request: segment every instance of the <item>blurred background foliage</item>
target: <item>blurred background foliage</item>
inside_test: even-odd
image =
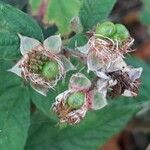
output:
[[[148,146],[150,139],[150,121],[149,117],[150,113],[150,81],[149,77],[150,73],[150,16],[150,0],[90,0],[28,0],[0,0],[0,2],[7,3],[23,11],[22,12],[12,7],[1,4],[0,9],[0,89],[0,150],[20,150],[24,149],[29,150],[71,150],[94,150],[98,149],[107,150],[145,150]],[[126,98],[120,97],[113,101],[109,99],[109,105],[101,110],[94,112],[90,112],[82,123],[76,126],[59,129],[56,125],[58,120],[49,109],[55,98],[59,93],[67,89],[69,77],[75,72],[70,72],[65,80],[60,82],[57,86],[55,91],[51,90],[48,94],[48,97],[43,97],[35,92],[19,78],[14,75],[7,72],[7,69],[14,65],[20,57],[19,48],[19,40],[17,34],[18,32],[24,35],[36,38],[41,41],[45,38],[54,34],[61,33],[64,40],[64,44],[69,47],[74,48],[75,44],[82,45],[87,41],[85,34],[86,30],[90,30],[98,23],[108,19],[125,24],[131,33],[131,36],[135,38],[135,43],[133,47],[138,49],[125,60],[130,64],[136,67],[143,67],[142,83],[138,98]],[[79,15],[84,29],[82,33],[77,34],[70,29],[70,20],[76,15]],[[92,79],[93,75],[91,74],[87,74],[86,69],[82,63],[74,58],[72,58],[72,62],[77,66],[79,72],[80,70]],[[115,133],[116,135],[112,137]]]

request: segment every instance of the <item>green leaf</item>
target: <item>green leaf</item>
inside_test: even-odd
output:
[[[51,117],[50,114],[50,108],[52,104],[52,101],[53,103],[56,95],[55,92],[52,91],[52,94],[49,95],[51,96],[47,95],[46,97],[39,94],[31,89],[31,99],[33,103],[34,103],[37,108],[38,109],[43,112],[45,116],[50,117]]]
[[[18,78],[14,75],[3,70],[3,66],[0,69],[0,101],[1,105],[0,106],[0,149],[3,150],[22,150],[26,141],[28,130],[28,129],[30,122],[30,110],[29,95],[27,91],[23,85],[22,86],[19,78]],[[1,64],[2,66],[2,61]]]
[[[31,4],[31,9],[33,14],[36,14],[39,7],[42,1],[40,0],[29,0],[30,6]]]
[[[75,16],[78,16],[79,10],[82,3],[82,0],[71,0],[66,2],[65,0],[50,0],[48,4],[48,8],[44,18],[46,22],[54,23],[58,26],[59,32],[63,33],[61,34],[66,34],[71,31],[70,27],[70,23],[71,19]],[[32,13],[35,15],[37,15],[40,5],[42,4],[42,0],[30,0],[31,7],[32,9]]]
[[[19,39],[17,35],[11,32],[7,31],[3,30],[5,31],[0,31],[0,59],[5,59],[3,60],[12,59],[16,60],[18,57],[19,55],[20,57],[19,44]]]
[[[13,59],[17,57],[20,52],[19,51],[19,39],[17,35],[17,33],[19,33],[23,35],[35,38],[41,41],[43,40],[43,35],[41,30],[37,23],[29,16],[21,11],[7,4],[1,3],[0,4],[0,44],[0,59],[8,59],[6,58]]]
[[[88,31],[89,30],[99,22],[105,21],[106,20],[114,5],[116,1],[117,0],[83,0],[83,4],[79,13],[80,18],[85,31]]]
[[[140,14],[140,19],[144,24],[149,25],[150,25],[150,16],[149,18],[150,12],[150,1],[148,0],[144,0],[142,1],[143,3],[143,8]]]
[[[104,144],[107,139],[121,130],[131,118],[138,110],[137,104],[138,106],[139,104],[138,103],[131,101],[126,100],[128,101],[119,101],[111,103],[109,106],[101,110],[93,112],[89,112],[86,117],[84,121],[80,124],[76,126],[64,128],[65,129],[59,129],[55,121],[49,120],[43,116],[39,113],[36,113],[32,118],[31,127],[29,131],[29,137],[26,144],[26,150],[50,150],[48,149],[55,150],[59,150],[57,149],[65,150],[69,150],[73,148],[75,150],[93,150],[97,149]]]
[[[68,33],[70,30],[69,23],[70,25],[70,20],[75,16],[77,16],[81,5],[81,1],[79,0],[67,0],[69,1],[63,0],[52,0],[49,2],[48,11],[48,19],[53,22],[58,26],[60,32],[64,34]]]
[[[24,13],[18,9],[15,8],[7,4],[0,3],[0,18],[1,18],[0,22],[0,26],[2,30],[5,29],[5,30],[15,32],[13,33],[18,33],[35,38],[41,41],[43,40],[43,36],[42,32],[40,28],[36,22],[35,20],[34,20],[28,15]]]
[[[68,45],[69,48],[74,48],[80,46],[84,46],[86,44],[88,40],[86,36],[82,34],[77,34],[71,38]]]
[[[0,0],[2,2],[8,3],[9,4],[20,9],[23,9],[25,6],[26,4],[27,6],[28,0],[20,0],[22,1],[18,0]]]

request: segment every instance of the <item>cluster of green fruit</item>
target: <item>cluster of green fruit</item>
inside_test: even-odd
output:
[[[115,41],[117,40],[120,44],[121,43],[129,38],[130,36],[129,32],[126,27],[122,24],[115,24],[109,21],[107,21],[101,24],[98,24],[95,31],[96,34],[104,37],[107,37]]]
[[[30,55],[29,66],[29,70],[33,73],[38,73],[39,75],[39,72],[42,76],[43,77],[48,80],[54,80],[59,73],[59,69],[58,64],[55,60],[50,60],[47,56],[35,53],[34,55],[34,53]]]

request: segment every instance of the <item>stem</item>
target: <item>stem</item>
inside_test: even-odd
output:
[[[78,51],[77,49],[70,49],[72,48],[63,47],[63,52],[62,53],[68,56],[74,55],[75,56],[83,60],[87,59],[86,58],[86,56]]]
[[[47,10],[48,4],[48,0],[42,0],[42,2],[39,8],[38,13],[38,18],[41,22],[42,21]]]

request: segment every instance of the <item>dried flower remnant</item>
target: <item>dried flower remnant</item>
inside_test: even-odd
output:
[[[75,68],[66,57],[60,54],[61,50],[61,47],[62,43],[60,35],[51,36],[44,41],[43,44],[41,43],[37,40],[29,37],[23,36],[19,34],[20,40],[20,49],[21,53],[23,56],[19,62],[12,68],[8,71],[10,71],[25,79],[30,82],[31,86],[38,92],[43,95],[47,95],[46,94],[49,88],[53,88],[57,83],[57,82],[65,76],[66,72]]]
[[[129,68],[129,70],[125,72],[121,71],[122,70],[118,71],[109,73],[110,78],[114,81],[115,81],[115,84],[110,86],[109,89],[110,87],[110,92],[108,92],[108,96],[112,97],[113,98],[120,95],[132,97],[133,96],[137,96],[139,89],[140,83],[141,83],[139,78],[140,78],[142,72],[142,68]]]
[[[83,29],[83,27],[79,17],[77,16],[76,16],[72,18],[70,22],[70,27],[72,30],[73,31],[77,33],[82,33]]]
[[[71,125],[78,124],[85,116],[87,111],[91,109],[93,109],[94,110],[103,108],[107,103],[106,99],[106,95],[99,92],[95,90],[90,90],[91,85],[91,81],[82,74],[81,73],[77,73],[71,77],[69,85],[69,89],[64,92],[60,94],[56,97],[56,100],[52,107],[53,111],[57,114],[60,120],[60,123],[66,123]]]
[[[97,71],[102,72],[109,72],[116,71],[122,69],[124,69],[126,66],[125,62],[123,60],[124,56],[122,56],[128,52],[134,51],[131,48],[132,45],[134,41],[134,39],[130,37],[129,33],[125,26],[121,24],[114,24],[111,22],[105,22],[101,24],[98,24],[95,31],[91,37],[89,39],[88,43],[83,47],[79,47],[77,48],[80,52],[85,54],[87,58],[87,61],[88,71],[92,71],[97,72]],[[113,65],[116,64],[118,65]]]

